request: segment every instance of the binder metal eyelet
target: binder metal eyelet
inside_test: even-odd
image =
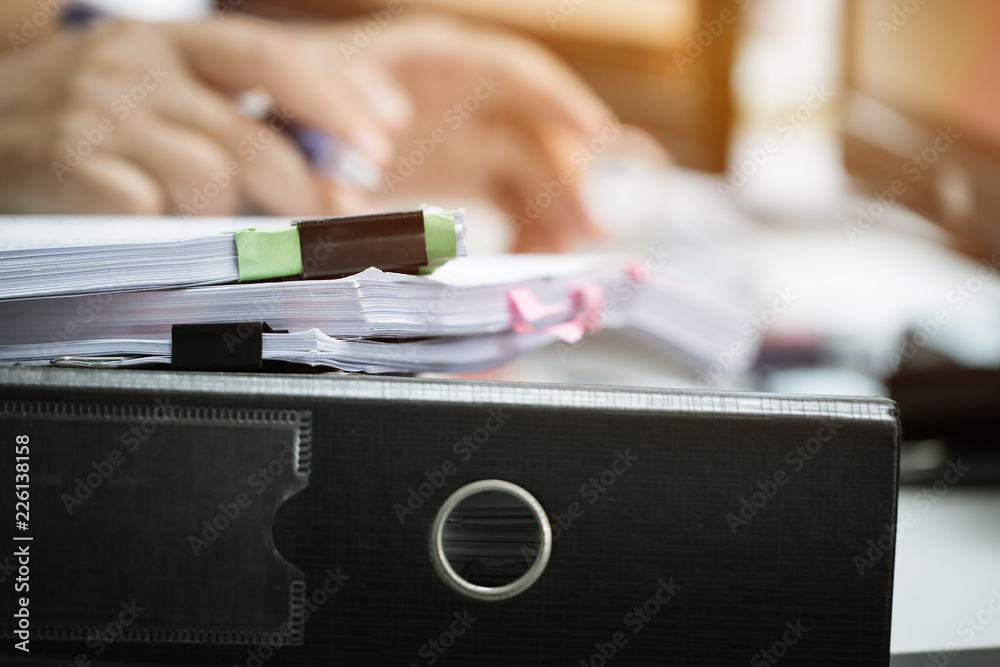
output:
[[[553,539],[551,526],[544,509],[535,497],[521,487],[506,481],[497,479],[488,479],[471,483],[455,491],[440,508],[432,526],[430,544],[432,562],[439,575],[451,588],[466,596],[485,601],[498,601],[511,598],[524,592],[537,581],[545,569],[551,554]],[[502,492],[512,496],[523,503],[531,512],[538,525],[540,542],[535,560],[526,572],[516,580],[498,587],[480,586],[465,580],[452,567],[444,548],[444,528],[448,518],[460,503],[474,495],[490,491]]]

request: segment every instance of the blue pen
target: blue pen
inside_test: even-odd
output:
[[[88,28],[99,22],[106,20],[110,18],[106,12],[85,2],[74,2],[66,5],[62,10],[60,16],[61,23],[65,27],[73,29],[81,29]]]
[[[288,128],[289,134],[304,154],[311,168],[316,174],[345,185],[373,192],[378,186],[382,178],[382,173],[378,166],[363,154],[347,145],[338,136],[307,126],[293,125]]]
[[[353,188],[374,192],[382,180],[382,170],[363,154],[346,144],[340,137],[307,125],[293,122],[274,113],[272,100],[266,93],[259,91],[246,91],[237,96],[235,102],[237,110],[246,117],[257,120],[270,120],[272,129],[280,129],[293,141],[303,154],[313,172],[319,176]]]

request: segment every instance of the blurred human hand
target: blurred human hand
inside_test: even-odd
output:
[[[225,19],[186,24],[112,22],[89,31],[55,34],[0,58],[0,208],[7,213],[235,214],[246,199],[267,212],[280,215],[317,215],[337,212],[339,189],[311,174],[305,159],[283,131],[289,122],[306,124],[337,135],[377,164],[387,166],[394,152],[393,133],[402,130],[410,119],[405,94],[394,89],[391,80],[380,82],[380,96],[404,100],[394,107],[373,103],[370,83],[363,91],[337,67],[318,62],[289,29],[231,15]],[[275,118],[261,122],[239,114],[232,101],[239,92],[262,91],[274,101]]]
[[[604,146],[620,132],[609,110],[568,67],[535,42],[509,33],[460,20],[427,15],[395,17],[375,35],[365,39],[359,29],[372,22],[368,15],[358,21],[302,28],[325,61],[346,67],[347,76],[361,83],[390,77],[403,86],[411,98],[414,119],[396,143],[399,149],[386,171],[384,194],[406,194],[487,197],[497,204],[511,219],[517,236],[514,249],[522,251],[562,250],[577,237],[602,235],[584,208],[578,183],[593,157],[591,142],[598,141]]]

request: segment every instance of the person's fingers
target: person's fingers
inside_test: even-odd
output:
[[[262,89],[273,98],[278,108],[284,110],[297,121],[338,135],[379,164],[385,164],[394,150],[391,138],[341,72],[326,67],[288,29],[251,20],[232,17],[223,20],[176,26],[175,37],[187,61],[197,74],[217,88],[236,91]]]
[[[612,119],[612,114],[606,105],[563,63],[557,60],[539,46],[522,42],[521,48],[511,49],[509,56],[500,61],[495,78],[485,75],[484,81],[507,86],[506,99],[515,102],[513,108],[521,112],[522,117],[538,119],[543,122],[562,121],[587,134],[597,134]],[[497,48],[502,48],[502,42],[521,42],[515,38],[506,36],[498,40]]]
[[[304,156],[285,133],[291,120],[278,114],[271,118],[259,121],[248,118],[237,112],[231,100],[199,83],[179,81],[173,96],[158,101],[158,111],[172,122],[200,130],[227,149],[236,165],[226,163],[225,169],[240,174],[246,197],[271,214],[293,216],[324,209],[324,202]]]
[[[232,154],[211,137],[200,131],[162,119],[154,114],[142,112],[127,120],[107,141],[108,147],[130,160],[157,179],[167,198],[169,211],[186,215],[233,215],[239,211],[242,182],[240,171],[228,168],[234,162]]]
[[[48,213],[78,213],[83,212],[113,215],[164,215],[167,211],[166,194],[155,177],[120,154],[100,149],[86,158],[53,192],[57,195],[48,204],[45,209]]]
[[[344,43],[345,37],[342,31],[350,32],[347,20],[318,26],[298,25],[293,27],[297,37],[305,49],[333,76],[343,76],[350,82],[369,110],[387,130],[395,134],[400,133],[409,126],[415,115],[415,105],[406,87],[385,69],[384,65],[375,60],[365,59],[354,61],[353,57],[346,57],[341,49]]]
[[[552,228],[547,225],[545,217],[530,217],[530,212],[524,203],[521,189],[508,178],[499,180],[494,189],[493,199],[507,215],[513,235],[511,251],[521,253],[535,253],[558,252],[565,246],[566,240],[556,237]]]
[[[364,193],[340,187],[327,181],[321,183],[329,209],[322,214],[335,216],[356,215],[384,212],[384,207],[376,198]]]
[[[587,165],[581,170],[582,161],[580,152],[581,136],[551,126],[523,136],[521,151],[511,158],[511,173],[515,174],[525,195],[525,206],[534,203],[540,212],[540,223],[546,234],[540,234],[537,230],[525,236],[525,243],[547,236],[558,250],[563,250],[572,242],[582,237],[599,238],[603,236],[601,228],[594,222],[583,203],[581,187]],[[519,165],[515,163],[517,159],[524,161]]]
[[[590,217],[583,204],[579,189],[581,174],[573,169],[570,163],[575,136],[551,129],[547,138],[527,136],[520,133],[512,133],[500,158],[504,167],[496,179],[494,195],[497,202],[511,217],[516,238],[514,246],[517,251],[560,251],[566,249],[578,237],[599,235],[599,229]]]
[[[391,132],[400,133],[409,126],[415,115],[414,103],[401,85],[381,67],[373,66],[359,65],[345,70],[345,74],[381,121]]]
[[[146,215],[159,215],[165,212],[166,198],[156,179],[140,167],[106,147],[106,135],[99,133],[101,115],[84,110],[71,113],[36,114],[20,119],[9,119],[0,125],[0,154],[5,158],[0,164],[0,198],[7,210],[29,213],[92,213]]]
[[[252,144],[244,151],[245,187],[246,197],[264,211],[273,215],[288,216],[325,215],[329,207],[320,185],[320,180],[313,174],[301,153],[284,134],[273,132],[270,141]]]
[[[598,157],[589,148],[594,144],[590,138],[560,127],[538,127],[529,136],[528,141],[533,145],[538,146],[543,157],[537,163],[541,169],[547,170],[551,178],[565,184],[562,213],[572,236],[584,236],[594,239],[601,239],[607,236],[605,229],[593,219],[584,203],[582,191],[587,172]]]
[[[437,30],[426,30],[416,37],[422,44],[417,45],[421,52],[420,61],[432,56],[442,63],[452,63],[449,69],[464,68],[465,78],[474,83],[476,96],[498,96],[508,102],[508,106],[523,116],[545,122],[564,123],[590,135],[599,132],[612,116],[610,110],[577,74],[543,47],[525,38],[500,31],[452,21],[436,21]],[[417,32],[422,27],[415,24]]]
[[[236,202],[241,194],[267,212],[279,215],[297,215],[325,210],[324,200],[301,152],[284,133],[291,120],[278,116],[256,121],[240,114],[231,99],[197,81],[179,74],[171,82],[169,94],[156,95],[129,110],[126,117],[117,119],[115,132],[109,137],[110,143],[128,154],[170,184],[170,201],[191,213],[221,214],[238,210]],[[220,182],[233,183],[219,199],[206,202],[204,188],[214,193]],[[114,95],[117,88],[113,81],[94,83],[108,89],[97,94]],[[225,160],[217,150],[213,156],[206,153],[214,146],[225,152]],[[185,169],[183,155],[189,149],[193,151]],[[171,142],[182,131],[188,133],[176,143]],[[156,146],[157,150],[143,150],[141,144]],[[165,129],[168,139],[156,134]],[[201,136],[196,142],[191,133]],[[161,122],[149,121],[157,116]],[[155,164],[162,158],[164,165]],[[182,184],[186,192],[177,189]]]

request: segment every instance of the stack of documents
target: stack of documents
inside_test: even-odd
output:
[[[4,299],[221,284],[302,277],[311,278],[353,274],[370,266],[369,258],[388,270],[436,268],[448,259],[465,255],[464,211],[424,210],[393,214],[287,223],[199,237],[141,243],[74,244],[61,247],[38,247],[33,243],[24,243],[27,247],[0,252],[0,299]],[[406,251],[411,243],[421,255],[412,262],[397,261],[399,247]],[[337,260],[337,267],[324,271],[321,263]],[[105,232],[117,235],[113,227],[97,227]],[[179,223],[190,230],[194,225]]]
[[[34,247],[14,221],[0,224],[0,238],[21,247],[0,253],[0,364],[118,366],[171,364],[173,325],[264,322],[276,333],[262,333],[261,359],[360,372],[464,372],[494,367],[520,354],[560,340],[572,343],[601,328],[629,328],[692,361],[708,360],[737,334],[746,312],[724,298],[670,272],[636,271],[635,261],[620,255],[510,255],[459,257],[441,265],[442,256],[464,254],[462,213],[438,212],[439,230],[447,228],[446,244],[433,248],[430,239],[413,269],[435,270],[427,275],[410,275],[372,268],[338,279],[302,279],[310,264],[305,232],[296,251],[302,258],[292,281],[279,276],[263,282],[241,282],[246,263],[233,233],[177,239],[177,231],[159,221],[153,225],[166,240],[133,239],[128,243],[94,243],[56,248]],[[255,224],[265,242],[295,229],[286,221]],[[246,219],[225,224],[247,226]]]

